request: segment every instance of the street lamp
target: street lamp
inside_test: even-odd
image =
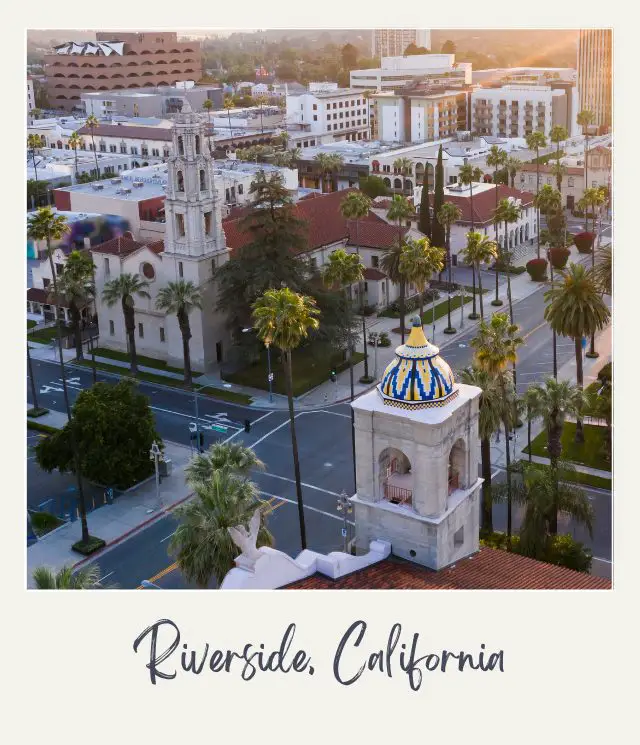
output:
[[[162,506],[159,491],[160,480],[159,471],[159,461],[164,459],[161,451],[156,441],[154,440],[151,447],[150,452],[149,450],[150,459],[154,461],[156,488],[156,496],[159,506]]]
[[[343,521],[342,536],[344,540],[344,552],[348,554],[348,516],[352,514],[353,510],[352,504],[345,491],[343,489],[337,500],[337,511],[342,513]]]
[[[270,347],[270,341],[265,341],[265,344],[267,352],[268,378],[269,396],[269,400],[271,404],[273,401],[273,384],[274,376],[272,372],[271,366]],[[247,333],[253,330],[253,327],[242,328],[242,333]]]

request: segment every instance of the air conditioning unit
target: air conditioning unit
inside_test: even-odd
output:
[[[134,181],[132,185],[133,185],[133,187],[139,188],[144,186],[144,182],[142,181]]]
[[[104,188],[104,184],[100,183],[93,183],[92,186],[93,190],[103,190]]]
[[[122,179],[120,178],[115,178],[111,179],[111,181],[112,184],[118,184],[122,183]]]
[[[124,194],[131,194],[132,190],[132,189],[127,187],[120,190],[121,193]]]

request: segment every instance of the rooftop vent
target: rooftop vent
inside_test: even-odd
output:
[[[112,184],[118,184],[122,183],[122,179],[120,178],[115,178],[111,179],[111,181]]]
[[[132,189],[128,187],[125,187],[120,190],[121,193],[127,195],[125,194],[130,194],[132,191]]]
[[[144,182],[142,181],[134,181],[132,185],[133,185],[133,187],[139,188],[144,186]]]
[[[100,183],[93,183],[92,186],[93,190],[103,190],[104,188],[104,184]]]

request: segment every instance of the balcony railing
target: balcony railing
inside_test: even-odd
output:
[[[396,486],[385,481],[384,486],[384,498],[391,503],[401,505],[406,504],[411,505],[412,499],[412,490]]]
[[[457,472],[453,472],[449,474],[448,487],[448,491],[449,495],[454,491],[459,488],[459,476]]]

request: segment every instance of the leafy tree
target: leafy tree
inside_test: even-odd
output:
[[[574,339],[577,385],[583,389],[582,338],[593,334],[606,327],[610,319],[610,312],[600,295],[592,276],[582,265],[570,263],[568,269],[561,272],[562,282],[554,285],[545,293],[546,306],[544,316],[556,334]],[[584,442],[583,419],[578,415],[575,439],[578,444]]]
[[[442,54],[455,54],[457,48],[454,42],[450,40],[446,40],[443,44],[441,50]]]
[[[94,131],[100,126],[97,118],[92,114],[87,118],[85,125],[90,131],[90,133],[96,168],[96,172],[98,179],[100,176],[100,172],[97,155],[97,150],[95,144],[94,135]]]
[[[182,337],[184,366],[184,381],[186,385],[191,385],[192,377],[189,342],[191,337],[189,315],[192,310],[202,308],[202,298],[199,290],[193,282],[180,279],[174,282],[170,282],[159,290],[156,300],[156,308],[170,314],[176,314]]]
[[[174,557],[187,581],[194,582],[201,588],[206,588],[213,577],[219,586],[226,575],[235,565],[234,560],[240,553],[229,533],[229,528],[247,525],[260,505],[257,486],[248,479],[240,478],[225,468],[214,470],[207,481],[193,481],[194,498],[174,511],[180,522],[169,544],[169,553]],[[264,518],[262,514],[256,547],[273,545],[273,538],[264,524]]]
[[[422,325],[424,295],[426,286],[433,274],[442,271],[444,264],[444,249],[431,245],[427,237],[415,240],[410,238],[403,247],[399,263],[401,272],[407,281],[414,284],[419,294],[419,303],[420,321]]]
[[[135,297],[149,298],[149,283],[141,278],[139,274],[124,273],[111,280],[105,282],[102,295],[103,302],[109,307],[113,307],[116,303],[120,302],[123,313],[130,357],[130,373],[135,376],[138,372],[135,336]]]
[[[195,454],[185,469],[185,476],[188,483],[193,486],[197,483],[206,483],[212,479],[215,472],[226,471],[237,477],[247,478],[252,469],[264,470],[265,466],[252,449],[239,443],[231,443],[216,442],[204,453]]]
[[[358,51],[356,47],[349,43],[347,43],[342,48],[341,53],[343,69],[348,72],[357,68],[357,63]]]
[[[47,567],[42,566],[38,567],[33,571],[32,575],[36,589],[51,590],[86,589],[94,589],[99,587],[100,570],[98,565],[92,564],[75,570],[69,566],[64,566],[55,573]]]
[[[404,231],[402,223],[410,219],[415,213],[413,207],[405,197],[401,195],[395,194],[387,211],[387,219],[396,222],[398,230],[398,239],[397,246],[400,253],[403,243],[403,233]],[[404,344],[405,336],[405,304],[406,278],[402,278],[399,289],[400,291],[399,303],[400,309],[401,343]]]
[[[83,360],[82,328],[81,330],[82,312],[91,302],[95,293],[94,278],[94,267],[90,252],[73,250],[69,255],[63,272],[57,282],[59,297],[54,297],[54,303],[58,305],[61,297],[70,309],[76,349],[76,356],[78,360]]]
[[[447,333],[455,333],[456,329],[452,326],[451,317],[451,299],[452,277],[452,266],[450,246],[450,242],[451,226],[457,222],[462,216],[462,212],[460,208],[453,203],[446,202],[442,206],[436,216],[437,221],[445,228],[446,258],[446,263],[448,271],[448,282],[449,286],[448,297],[448,325],[444,332]]]
[[[27,179],[27,209],[31,209],[43,202],[46,204],[48,196],[48,186],[46,181],[37,181],[34,179]]]
[[[253,304],[254,325],[261,340],[265,343],[274,345],[282,351],[285,359],[285,375],[288,403],[300,530],[302,550],[306,549],[306,533],[304,517],[298,450],[295,426],[295,418],[293,398],[291,353],[293,349],[297,348],[311,329],[316,329],[319,325],[317,318],[319,312],[313,299],[296,293],[287,288],[269,290]]]
[[[439,148],[435,172],[434,194],[433,205],[433,214],[435,219],[432,224],[431,229],[431,238],[433,245],[440,247],[445,247],[445,232],[444,228],[440,223],[437,217],[444,202],[444,175],[442,149],[442,144]]]
[[[411,42],[406,48],[404,52],[404,56],[411,56],[428,54],[429,50],[425,47],[421,46],[417,46],[414,42]]]
[[[373,175],[361,177],[359,183],[359,190],[372,199],[374,199],[379,196],[386,196],[389,194],[389,190],[384,183],[383,178]]]
[[[546,137],[544,136],[543,132],[535,131],[526,136],[527,147],[536,152],[536,196],[538,195],[540,188],[539,170],[540,164],[539,150],[547,145]],[[537,258],[540,259],[540,211],[537,209]]]
[[[480,318],[484,319],[483,304],[483,295],[480,264],[488,264],[497,257],[497,243],[481,232],[471,232],[467,233],[467,245],[463,250],[461,256],[464,262],[472,265],[473,271],[473,313],[468,317],[473,319],[477,318],[476,307],[475,279],[477,274],[478,279],[480,303]]]
[[[154,416],[147,397],[138,392],[131,380],[120,380],[116,385],[98,383],[80,392],[73,406],[73,416],[62,429],[43,440],[36,446],[35,453],[38,464],[45,471],[77,472],[78,467],[84,476],[95,483],[126,489],[153,474],[153,464],[149,457],[149,452],[154,440],[163,449],[163,443],[155,428]],[[73,440],[77,446],[74,454]]]

